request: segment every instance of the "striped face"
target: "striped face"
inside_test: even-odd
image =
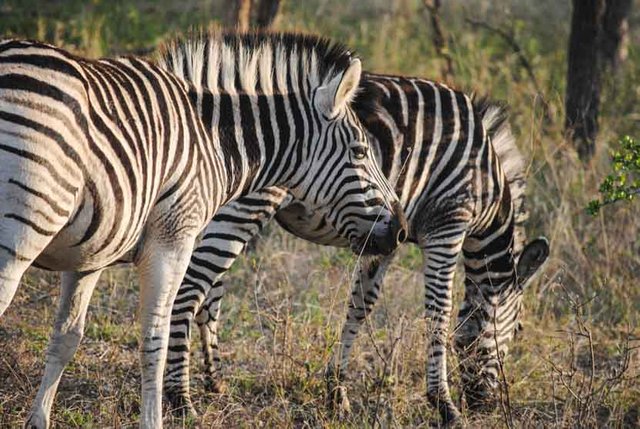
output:
[[[496,403],[495,393],[500,381],[501,368],[504,357],[508,354],[508,346],[521,326],[519,321],[522,307],[523,289],[547,258],[549,251],[547,239],[542,238],[529,243],[524,249],[519,259],[511,280],[495,295],[488,292],[493,286],[489,284],[479,284],[467,281],[464,301],[458,315],[458,325],[455,336],[455,347],[458,352],[464,390],[468,405],[472,409],[492,408]]]
[[[361,63],[345,47],[317,37],[293,34],[261,33],[241,34],[209,34],[175,41],[167,46],[159,62],[164,68],[195,85],[194,100],[214,138],[220,137],[220,152],[227,154],[224,165],[236,192],[229,195],[228,201],[250,192],[274,186],[287,189],[310,210],[317,211],[348,240],[354,250],[375,253],[389,253],[406,237],[406,224],[395,194],[371,155],[365,133],[350,105],[358,89],[361,75]]]
[[[406,222],[395,193],[375,161],[364,130],[350,104],[359,85],[361,69],[360,60],[354,59],[344,73],[315,90],[312,101],[317,111],[316,119],[320,133],[298,144],[303,145],[301,167],[289,187],[290,192],[312,211],[318,211],[348,241],[355,252],[388,254],[406,238]]]

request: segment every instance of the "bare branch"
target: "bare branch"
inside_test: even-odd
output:
[[[442,76],[445,81],[450,81],[454,75],[454,68],[453,59],[450,54],[447,45],[447,43],[440,16],[441,0],[424,0],[424,4],[430,15],[433,32],[432,41],[437,53],[445,62],[442,71]]]

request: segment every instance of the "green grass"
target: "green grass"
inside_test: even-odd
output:
[[[549,0],[540,1],[447,1],[443,16],[456,71],[453,83],[457,87],[508,101],[519,146],[528,159],[529,236],[549,236],[552,252],[542,277],[526,291],[524,329],[505,364],[514,427],[632,427],[640,424],[640,285],[640,218],[636,204],[607,205],[595,219],[583,210],[610,169],[609,144],[624,134],[639,135],[638,77],[640,73],[640,51],[632,42],[627,63],[617,76],[608,77],[603,93],[597,156],[587,165],[583,165],[563,136],[563,102],[569,5]],[[343,322],[355,258],[346,251],[313,245],[293,238],[274,226],[259,243],[256,252],[238,261],[228,277],[220,335],[228,393],[218,395],[205,392],[196,339],[192,374],[193,394],[200,417],[192,423],[166,417],[169,427],[369,427],[375,424],[393,427],[428,427],[438,420],[425,398],[426,345],[420,252],[405,245],[387,276],[382,298],[355,347],[347,385],[353,413],[343,417],[332,415],[325,406],[323,374]],[[85,339],[61,383],[52,418],[59,427],[134,427],[139,413],[139,369],[137,359],[137,279],[129,268],[117,268],[106,272],[92,300]],[[152,47],[169,34],[221,17],[220,1],[96,2],[64,3],[6,2],[0,24],[2,33],[43,38],[87,55],[95,56]],[[429,21],[416,0],[399,1],[392,7],[380,0],[370,1],[367,9],[354,1],[286,2],[279,28],[320,32],[356,48],[369,70],[439,78],[442,64],[431,45]],[[0,324],[0,427],[18,427],[25,417],[41,376],[46,345],[58,297],[58,275],[32,270]],[[513,31],[532,65],[549,106],[550,118],[546,121],[533,87],[513,53],[499,37],[465,24],[465,15]],[[488,415],[468,416],[470,426],[501,427],[507,424],[502,410]],[[452,355],[449,367],[455,396],[458,391],[456,361]],[[458,302],[464,290],[458,280],[455,292]],[[637,26],[632,28],[631,41],[640,37]],[[638,10],[631,23],[638,23]]]

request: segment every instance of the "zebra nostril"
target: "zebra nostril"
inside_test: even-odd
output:
[[[405,229],[404,228],[400,228],[397,234],[397,235],[396,239],[398,243],[403,243],[406,241],[407,237],[407,233]]]

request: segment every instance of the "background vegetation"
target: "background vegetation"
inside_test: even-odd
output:
[[[585,205],[597,195],[599,183],[610,169],[609,144],[625,134],[640,136],[640,21],[640,6],[634,4],[628,58],[619,72],[608,76],[603,89],[598,150],[589,164],[582,164],[563,136],[566,57],[571,5],[567,0],[449,0],[442,6],[442,20],[455,73],[449,80],[453,86],[506,101],[511,108],[511,121],[520,147],[528,160],[529,236],[546,235],[553,250],[543,276],[527,291],[524,329],[506,365],[510,402],[493,414],[471,417],[471,426],[500,427],[631,427],[640,425],[640,246],[638,206],[633,204],[606,206],[596,218],[586,213]],[[221,335],[229,391],[221,395],[205,394],[198,366],[193,372],[193,394],[201,418],[185,425],[295,427],[430,426],[438,420],[425,398],[425,345],[420,252],[406,245],[387,278],[384,295],[356,347],[348,384],[353,413],[341,418],[327,413],[322,373],[343,322],[355,260],[347,251],[315,246],[291,237],[274,225],[258,244],[257,250],[238,262],[229,277]],[[57,427],[135,427],[139,405],[138,332],[135,326],[137,284],[130,269],[120,268],[107,271],[92,301],[86,338],[62,381],[52,416]],[[0,4],[0,34],[43,39],[90,56],[152,51],[165,37],[189,27],[221,22],[226,6],[223,0],[146,1],[12,0]],[[429,14],[420,0],[307,0],[285,2],[276,28],[318,32],[353,46],[361,55],[368,70],[441,79],[445,60],[434,51]],[[58,275],[32,270],[0,324],[0,427],[15,427],[23,421],[42,373],[45,348],[58,298]],[[535,86],[511,46],[496,33],[469,23],[469,19],[483,22],[512,34],[530,63],[539,87]],[[454,387],[458,376],[453,355],[450,365]],[[168,424],[178,427],[184,424],[167,416]],[[463,294],[458,280],[457,299]]]

